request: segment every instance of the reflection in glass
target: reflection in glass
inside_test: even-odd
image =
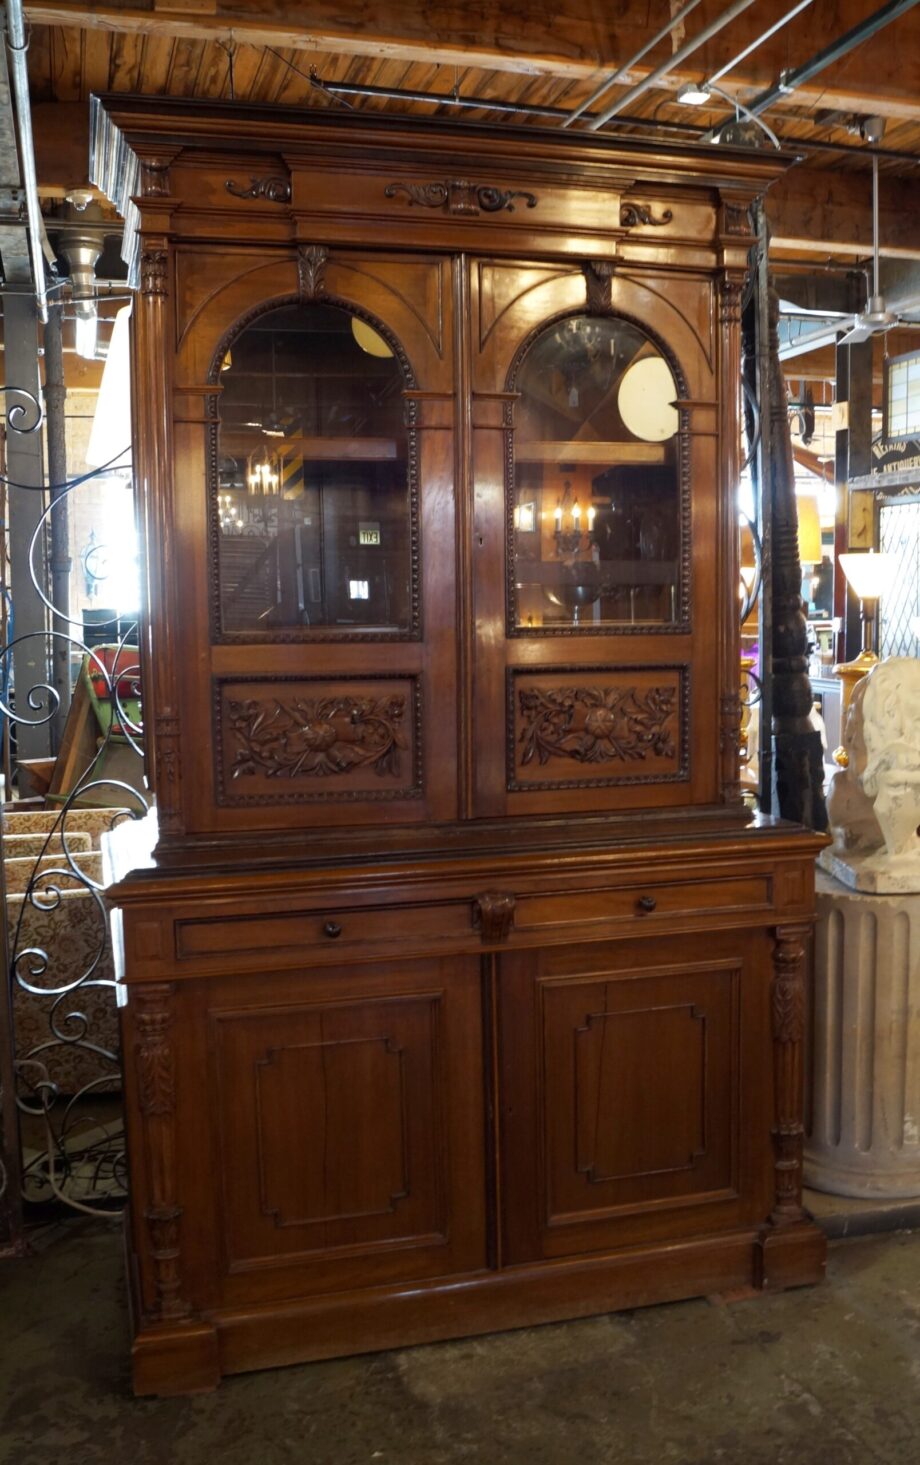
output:
[[[220,372],[217,506],[221,629],[226,632],[255,632],[286,628],[332,628],[397,632],[410,629],[411,510],[408,487],[408,433],[404,422],[403,373],[388,343],[369,324],[332,305],[307,305],[282,308],[260,317],[236,338]]]
[[[517,377],[513,440],[514,625],[523,630],[559,626],[599,627],[620,624],[663,624],[677,619],[680,526],[678,390],[666,359],[640,328],[620,319],[577,316],[546,329],[530,348]]]

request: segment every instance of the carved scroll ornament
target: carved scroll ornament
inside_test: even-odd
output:
[[[524,726],[519,738],[522,768],[537,759],[542,766],[558,756],[584,763],[645,760],[649,756],[676,759],[677,689],[672,687],[652,687],[643,692],[630,687],[593,687],[529,688],[519,690],[519,704]]]
[[[230,179],[225,180],[225,187],[228,193],[240,199],[264,199],[270,202],[283,204],[291,201],[291,183],[281,175],[271,175],[262,178],[252,177],[248,188]]]
[[[406,696],[391,695],[376,699],[345,696],[310,699],[293,698],[287,703],[273,697],[228,702],[229,729],[238,749],[230,772],[233,779],[259,774],[289,779],[320,778],[344,774],[358,767],[370,767],[380,776],[399,776],[402,751],[409,745],[403,727],[406,711]]]
[[[385,196],[391,199],[405,193],[409,205],[446,209],[449,213],[459,216],[476,216],[480,213],[514,212],[514,199],[524,199],[527,209],[536,208],[538,200],[534,194],[519,190],[500,189],[490,185],[478,185],[462,179],[453,179],[444,182],[418,183],[394,182],[385,187]]]
[[[671,209],[665,209],[660,217],[654,217],[651,205],[639,203],[622,203],[620,210],[620,226],[627,229],[642,225],[661,227],[669,223],[673,217]]]

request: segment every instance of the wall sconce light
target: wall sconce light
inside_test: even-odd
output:
[[[557,554],[561,556],[573,555],[589,547],[592,539],[597,509],[591,504],[584,514],[576,496],[569,509],[569,498],[570,484],[566,482],[563,495],[557,502],[554,514],[554,536]],[[582,533],[585,525],[586,532]]]

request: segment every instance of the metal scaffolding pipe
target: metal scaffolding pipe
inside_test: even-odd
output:
[[[752,4],[755,0],[735,0],[731,6],[676,52],[667,62],[663,63],[635,86],[630,89],[608,108],[589,123],[589,130],[595,131],[650,89],[660,80],[674,69]]]
[[[686,4],[637,52],[614,73],[603,80],[592,94],[570,112],[562,124],[563,128],[567,127],[585,113],[611,88],[624,80],[631,70],[693,10],[701,0],[689,0]]]
[[[38,195],[34,146],[30,106],[27,61],[28,46],[21,0],[6,0],[7,41],[13,85],[17,128],[19,137],[20,157],[27,209],[29,246],[38,314],[43,324],[48,321],[48,304],[45,283],[45,261],[42,237],[41,213]]]

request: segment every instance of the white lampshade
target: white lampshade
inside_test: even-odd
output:
[[[843,552],[839,557],[841,566],[848,582],[856,595],[862,600],[875,600],[881,597],[889,585],[894,571],[894,561],[892,555],[869,550],[868,552]]]
[[[121,468],[130,466],[131,427],[130,350],[130,304],[120,309],[115,316],[109,348],[105,363],[85,460],[92,467],[100,467],[120,455],[112,466]]]

